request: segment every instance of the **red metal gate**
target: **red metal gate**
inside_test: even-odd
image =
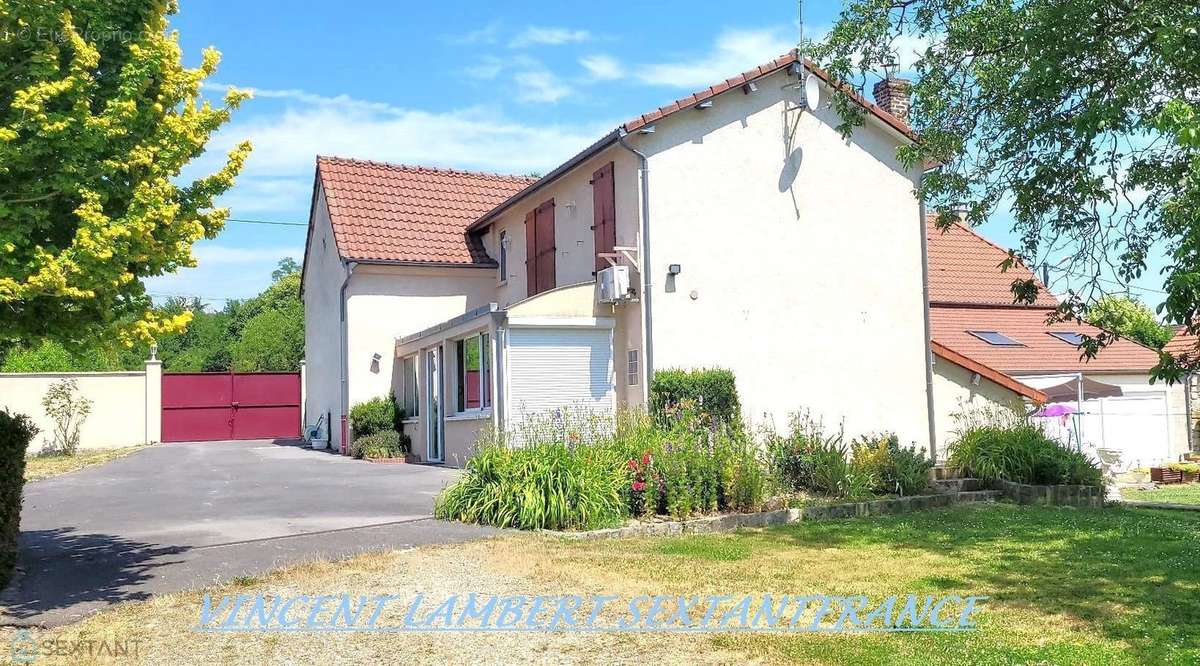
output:
[[[290,438],[299,436],[301,387],[299,373],[164,373],[162,377],[162,442],[243,439]]]

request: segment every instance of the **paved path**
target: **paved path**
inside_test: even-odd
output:
[[[329,453],[309,450],[291,442],[267,441],[166,444],[152,447],[109,463],[26,485],[22,519],[22,560],[16,581],[0,598],[5,624],[53,626],[70,622],[111,604],[194,587],[312,559],[344,557],[369,550],[461,541],[491,535],[495,531],[431,519],[433,499],[459,472],[431,466],[370,464]]]

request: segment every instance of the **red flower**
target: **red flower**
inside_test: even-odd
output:
[[[632,484],[632,490],[636,492],[640,492],[645,488],[645,483],[641,481],[634,481]]]
[[[651,463],[651,455],[648,450],[642,457],[642,465],[647,466]]]
[[[638,466],[636,459],[630,459],[627,463],[628,468],[632,471],[636,471]]]

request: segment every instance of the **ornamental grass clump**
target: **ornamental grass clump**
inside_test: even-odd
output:
[[[960,416],[961,426],[956,439],[950,443],[948,450],[948,464],[964,474],[985,480],[1003,479],[1020,483],[1039,485],[1075,485],[1102,486],[1104,482],[1102,471],[1097,463],[1081,452],[1068,448],[1048,435],[1041,426],[1017,413],[987,412]]]
[[[584,442],[578,430],[555,428],[564,421],[551,418],[557,423],[541,423],[526,432],[560,433],[566,435],[520,441],[491,432],[485,433],[466,465],[463,477],[440,494],[435,505],[435,515],[440,518],[518,529],[586,530],[614,526],[621,523],[626,515],[625,492],[628,483],[623,461],[611,447],[592,442]]]

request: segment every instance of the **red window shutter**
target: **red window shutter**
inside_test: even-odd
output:
[[[537,293],[537,255],[535,211],[532,210],[527,213],[525,220],[526,250],[527,288],[527,295],[531,296]]]
[[[605,253],[613,253],[616,241],[615,224],[615,201],[614,166],[610,161],[594,173],[592,177],[593,199],[594,208],[593,217],[594,241],[596,254],[595,261],[595,270],[600,271],[609,265],[608,261],[598,255]]]
[[[537,294],[556,287],[555,235],[554,216],[554,200],[552,199],[538,206],[535,217],[537,257],[536,274]]]

